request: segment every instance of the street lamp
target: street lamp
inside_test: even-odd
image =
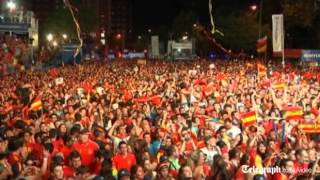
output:
[[[188,36],[186,35],[182,37],[182,40],[187,40],[188,38]]]
[[[140,34],[138,37],[138,40],[141,40],[142,38],[142,36]]]
[[[256,5],[252,5],[251,7],[250,5],[250,9],[253,11],[256,11],[257,10],[257,6]]]
[[[16,9],[16,3],[12,1],[10,1],[7,3],[7,7],[8,7],[10,11],[12,11]]]
[[[148,32],[151,33],[153,31],[150,29],[148,29]]]
[[[62,36],[65,41],[68,37],[67,34],[63,34]]]
[[[50,32],[47,36],[47,39],[50,43],[53,39],[53,36]]]
[[[55,47],[59,46],[58,45],[57,41],[53,41],[53,46]]]

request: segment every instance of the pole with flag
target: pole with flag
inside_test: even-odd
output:
[[[258,54],[259,53],[266,53],[267,51],[267,36],[264,37],[259,39],[258,40],[256,46]]]
[[[36,97],[32,100],[29,108],[28,111],[32,111],[39,112],[40,110],[41,115],[40,117],[42,122],[43,118],[43,106],[41,98],[41,96],[38,96]]]
[[[36,97],[32,102],[30,106],[30,109],[28,110],[33,111],[38,111],[42,109],[42,102],[40,97]]]

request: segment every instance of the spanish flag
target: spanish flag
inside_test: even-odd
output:
[[[243,113],[240,115],[242,120],[242,125],[245,127],[250,126],[256,124],[257,121],[256,112],[254,111],[251,112]]]
[[[206,145],[204,141],[202,140],[197,142],[197,147],[198,149],[202,149],[202,148],[206,147]]]
[[[285,109],[285,111],[284,118],[288,120],[296,120],[303,119],[303,111],[301,107],[295,106],[297,107],[289,107]]]
[[[279,82],[281,83],[277,83],[273,85],[273,88],[279,90],[280,89],[284,89],[286,87],[285,83]]]
[[[30,111],[38,111],[42,109],[42,102],[40,98],[38,97],[34,99],[30,106]]]
[[[259,53],[263,53],[267,51],[267,36],[264,37],[258,40],[256,46],[258,54]]]
[[[300,132],[307,133],[320,133],[320,124],[301,124],[297,127],[302,131]]]

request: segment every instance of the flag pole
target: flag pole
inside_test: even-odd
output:
[[[284,42],[284,36],[283,34],[282,41],[283,45],[282,52],[282,63],[284,69],[285,66],[285,55]]]
[[[285,34],[284,30],[285,32],[284,27],[284,21],[282,18],[282,64],[284,69],[285,67],[285,46],[284,41],[285,43],[285,36],[284,38]]]
[[[41,122],[43,122],[43,107],[41,107]]]

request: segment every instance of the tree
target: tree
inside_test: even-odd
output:
[[[258,40],[259,24],[256,17],[256,14],[251,12],[243,12],[241,13],[234,13],[227,16],[221,16],[217,17],[217,24],[219,28],[224,34],[224,36],[217,35],[216,37],[217,41],[223,44],[227,48],[239,52],[243,50],[246,52],[255,53],[256,49],[256,41]],[[268,25],[264,25],[260,28],[262,28],[262,34],[270,37],[271,31]]]
[[[64,33],[68,34],[68,37],[72,39],[76,37],[75,34],[75,28],[74,23],[72,17],[70,13],[67,9],[63,7],[59,7],[59,8],[53,11],[52,12],[44,21],[41,28],[43,33],[40,37],[45,38],[48,33],[51,33],[60,38]]]
[[[61,6],[56,9],[50,13],[50,15],[46,18],[42,24],[42,33],[44,33],[40,36],[44,38],[48,33],[51,33],[56,35],[56,36],[61,38],[62,34],[66,33],[70,39],[76,39],[76,30],[72,16],[68,9],[69,8],[63,7],[65,6]],[[72,1],[74,7],[76,7],[74,10],[76,18],[80,21],[79,22],[81,29],[82,33],[87,34],[88,34],[95,31],[97,27],[98,21],[98,17],[97,12],[95,7],[82,5],[80,1]]]
[[[188,11],[181,11],[177,17],[176,16],[173,22],[173,27],[172,27],[174,34],[175,39],[181,39],[182,36],[187,32],[192,34],[192,32],[193,24],[197,22],[198,20],[197,16],[190,10]]]
[[[311,26],[313,21],[316,16],[315,1],[313,0],[297,0],[293,1],[287,0],[283,0],[282,3],[283,13],[285,17],[285,19],[286,27],[289,28],[298,26],[301,27],[309,27]]]
[[[320,39],[319,24],[320,11],[317,7],[317,0],[295,0],[294,2],[289,0],[282,0],[282,6],[284,17],[284,23],[286,35],[286,41],[287,48],[309,48],[311,49],[316,48],[320,48],[320,42],[319,44]]]
[[[96,29],[98,24],[98,15],[96,9],[97,8],[85,6],[81,6],[78,11],[77,16],[78,16],[81,28],[84,33],[88,34],[92,32],[95,32]]]

